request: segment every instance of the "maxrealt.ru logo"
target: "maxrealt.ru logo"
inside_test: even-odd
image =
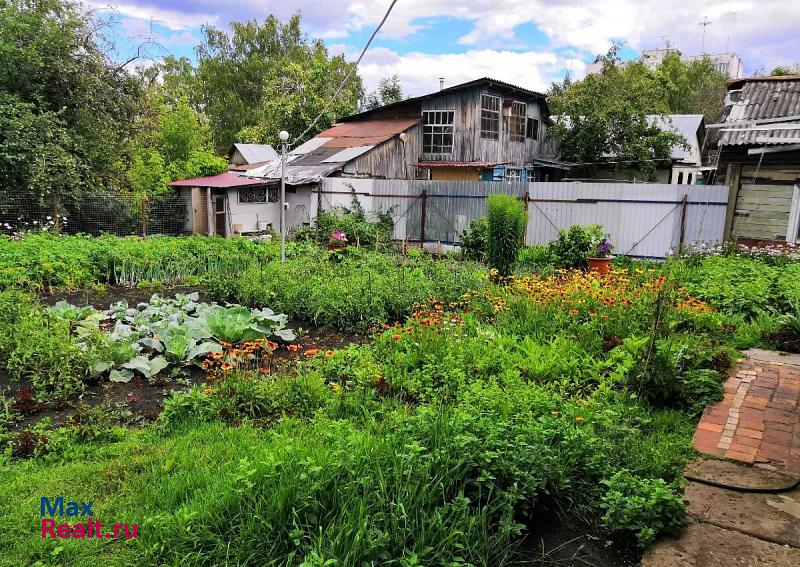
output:
[[[58,496],[52,501],[46,497],[41,497],[40,513],[42,517],[41,524],[41,538],[49,537],[66,539],[71,538],[79,539],[86,538],[115,538],[123,536],[127,539],[138,538],[138,524],[132,524],[132,529],[129,524],[113,523],[106,528],[104,524],[94,519],[92,509],[93,501],[86,502],[66,501],[63,496]],[[88,519],[84,522],[56,524],[55,516],[72,518],[79,517]]]

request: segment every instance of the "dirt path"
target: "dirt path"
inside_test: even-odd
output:
[[[662,541],[647,553],[642,562],[643,567],[713,567],[746,566],[795,567],[800,564],[800,355],[784,356],[774,352],[755,349],[747,352],[748,358],[740,362],[726,381],[724,401],[706,409],[694,437],[695,448],[708,457],[691,464],[684,473],[689,481],[685,494],[691,523],[679,539]]]

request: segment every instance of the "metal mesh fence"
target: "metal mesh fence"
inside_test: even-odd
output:
[[[189,206],[187,197],[174,194],[147,197],[109,193],[84,193],[70,198],[18,199],[0,201],[0,234],[9,234],[36,229],[72,234],[80,233],[92,235],[106,233],[122,236],[136,235],[143,236],[158,234],[171,235],[181,235],[190,233],[187,221]]]

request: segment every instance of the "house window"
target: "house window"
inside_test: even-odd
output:
[[[269,188],[261,186],[262,187],[244,187],[239,189],[238,194],[238,202],[241,204],[274,203],[279,202],[278,187],[269,187]]]
[[[517,183],[521,182],[522,178],[521,174],[523,170],[514,168],[509,168],[506,170],[505,181],[512,183]]]
[[[494,140],[499,140],[500,118],[500,98],[495,96],[483,94],[481,97],[481,137]]]
[[[534,118],[527,118],[526,135],[528,139],[535,140],[539,140],[539,120]]]
[[[520,102],[513,102],[511,108],[511,113],[509,119],[509,137],[512,142],[524,142],[526,135],[526,126],[527,104]]]
[[[453,133],[454,111],[425,111],[423,114],[424,118],[423,131],[423,153],[428,154],[451,154],[453,149]]]

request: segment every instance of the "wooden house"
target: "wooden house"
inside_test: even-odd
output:
[[[748,244],[756,242],[798,242],[800,229],[800,76],[756,77],[728,81],[728,94],[721,123],[711,126],[709,138],[717,160],[718,181],[730,186],[724,238],[734,238]]]
[[[527,181],[560,179],[569,166],[558,161],[552,144],[546,140],[550,119],[549,110],[543,94],[488,78],[483,78],[343,118],[334,126],[291,152],[287,168],[290,183],[306,183],[318,181],[323,177],[340,177],[388,179]],[[275,179],[280,176],[279,159],[263,167],[251,170],[247,174]]]

